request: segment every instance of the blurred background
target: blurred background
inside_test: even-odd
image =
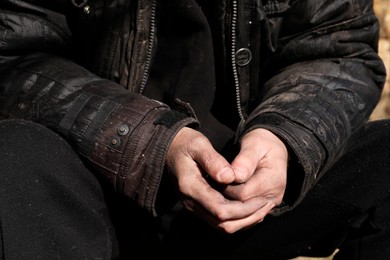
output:
[[[379,44],[379,53],[385,63],[387,70],[387,80],[384,91],[383,91],[381,100],[380,102],[374,111],[371,117],[372,120],[386,118],[390,118],[390,56],[390,0],[374,0],[374,6],[376,14],[380,22],[381,26],[381,36]]]

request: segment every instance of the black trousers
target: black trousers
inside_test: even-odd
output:
[[[179,205],[162,218],[152,218],[144,213],[124,197],[112,191],[91,172],[64,139],[44,127],[30,122],[9,120],[0,122],[0,259],[151,259],[155,255],[165,255],[171,259],[288,259],[298,256],[328,256],[338,249],[335,259],[381,259],[390,259],[390,120],[375,121],[368,124],[358,133],[348,152],[318,183],[299,206],[292,211],[277,217],[267,216],[263,222],[252,228],[232,235],[224,235],[209,227],[200,220],[181,209]]]

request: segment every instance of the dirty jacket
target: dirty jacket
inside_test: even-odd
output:
[[[1,0],[0,6],[0,119],[16,118],[34,121],[51,129],[63,137],[86,162],[118,192],[124,194],[153,215],[159,215],[160,202],[156,199],[163,189],[162,180],[167,149],[175,134],[186,125],[206,133],[221,150],[229,138],[238,141],[246,131],[260,127],[271,130],[285,142],[290,151],[290,170],[284,205],[278,208],[274,214],[282,213],[296,206],[314,184],[343,153],[351,135],[365,123],[379,99],[385,76],[383,64],[377,54],[378,23],[372,9],[372,0],[214,0],[164,0]],[[211,133],[217,131],[218,139]]]

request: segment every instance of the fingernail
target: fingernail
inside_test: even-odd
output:
[[[223,168],[225,169],[222,169],[218,176],[221,182],[228,183],[229,183],[235,180],[234,172],[231,168],[227,167]]]
[[[233,168],[234,173],[235,177],[235,181],[238,183],[242,183],[246,181],[245,180],[246,175],[244,171],[242,169],[238,168]]]

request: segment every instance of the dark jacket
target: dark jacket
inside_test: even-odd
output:
[[[46,126],[64,137],[85,160],[119,192],[124,194],[151,213],[158,214],[156,200],[164,170],[165,155],[172,139],[183,126],[194,127],[205,133],[221,151],[226,142],[233,137],[237,140],[248,130],[259,127],[269,129],[282,138],[289,147],[291,157],[289,179],[285,206],[279,208],[279,214],[294,207],[327,169],[342,155],[351,135],[365,123],[379,99],[385,76],[384,66],[377,54],[378,23],[372,9],[372,0],[214,0],[169,0],[163,1],[141,0],[0,0],[0,117],[31,120]]]

